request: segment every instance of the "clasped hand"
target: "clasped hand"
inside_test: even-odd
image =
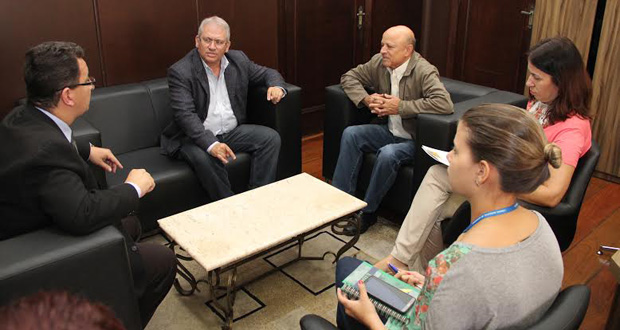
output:
[[[400,100],[398,97],[388,94],[379,94],[375,93],[364,98],[364,102],[372,113],[376,114],[380,117],[391,115],[397,115]]]

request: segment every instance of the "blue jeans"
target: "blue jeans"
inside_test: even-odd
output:
[[[332,185],[352,195],[355,194],[358,177],[361,167],[364,153],[371,152],[376,153],[377,157],[366,192],[364,200],[368,205],[362,211],[366,213],[374,213],[377,209],[383,198],[392,186],[395,180],[401,164],[409,164],[413,163],[415,152],[415,141],[394,136],[385,125],[367,124],[369,125],[350,126],[345,129],[342,136],[339,156],[333,178]]]

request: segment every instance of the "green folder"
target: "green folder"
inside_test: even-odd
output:
[[[343,284],[342,291],[346,293],[351,298],[355,298],[359,297],[359,291],[357,285],[359,280],[365,281],[368,277],[372,276],[377,277],[406,293],[416,299],[420,292],[420,289],[397,279],[393,276],[382,271],[366,262],[362,262],[358,267],[343,280]],[[387,329],[401,329],[405,328],[411,319],[415,317],[415,303],[403,314],[397,311],[377,300],[371,298],[371,300],[380,315],[387,317],[388,319],[385,325]]]

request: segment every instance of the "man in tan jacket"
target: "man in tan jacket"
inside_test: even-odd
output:
[[[360,65],[344,74],[340,80],[345,93],[358,108],[367,107],[380,118],[387,120],[382,124],[370,124],[347,127],[343,132],[340,151],[332,183],[336,187],[350,194],[355,194],[359,171],[361,167],[363,154],[367,152],[375,152],[377,156],[365,197],[368,206],[361,211],[361,232],[363,233],[376,222],[376,211],[384,196],[393,184],[400,165],[414,162],[415,147],[415,128],[417,115],[421,113],[449,114],[453,112],[453,105],[449,95],[440,81],[437,69],[414,51],[415,41],[414,33],[407,26],[394,26],[385,31],[382,38],[380,53],[373,56],[369,62]],[[355,235],[355,227],[345,227],[345,234]],[[376,93],[369,95],[363,87],[374,89]]]

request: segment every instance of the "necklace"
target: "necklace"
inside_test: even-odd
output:
[[[464,233],[465,233],[469,230],[475,225],[483,219],[508,213],[513,211],[516,210],[519,205],[516,201],[515,204],[511,206],[491,211],[483,213],[470,224],[469,225],[463,232]]]

